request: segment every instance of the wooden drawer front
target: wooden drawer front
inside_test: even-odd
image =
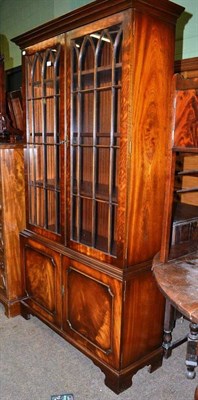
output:
[[[93,352],[109,362],[116,359],[116,347],[119,343],[115,343],[115,337],[121,337],[117,334],[120,330],[121,287],[121,283],[115,280],[88,268],[76,262],[70,262],[68,269],[64,272],[65,280],[65,299],[63,307],[64,329],[77,343],[86,347],[89,351]]]
[[[43,248],[35,249],[28,245],[25,245],[24,252],[24,272],[25,292],[28,297],[26,301],[30,307],[40,315],[53,323],[58,322],[60,314],[58,305],[60,298],[58,291],[60,292],[60,276],[59,259],[57,254],[48,249]]]

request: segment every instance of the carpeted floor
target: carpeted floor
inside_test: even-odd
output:
[[[70,345],[35,317],[27,321],[20,316],[10,319],[5,316],[3,307],[0,303],[0,400],[51,400],[51,396],[69,393],[74,394],[74,400],[193,400],[195,387],[197,383],[197,378],[191,381],[185,378],[185,359],[186,343],[173,351],[172,357],[164,361],[163,366],[152,374],[149,373],[147,368],[140,370],[133,378],[133,386],[118,396],[104,385],[104,374],[90,360]],[[177,339],[188,331],[188,322],[179,320],[174,334]]]

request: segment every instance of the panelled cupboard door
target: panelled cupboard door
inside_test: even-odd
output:
[[[25,303],[31,309],[33,314],[41,316],[41,318],[48,322],[52,323],[56,326],[60,326],[61,322],[61,271],[60,254],[59,254],[47,247],[34,241],[22,238],[22,255],[21,259],[22,265],[24,287],[24,291],[26,296]]]
[[[76,346],[84,349],[84,352],[89,354],[93,357],[98,358],[119,369],[119,358],[121,331],[122,293],[122,282],[79,262],[63,256],[63,285],[64,289],[63,306],[63,329],[69,337],[71,342],[75,343]]]
[[[61,102],[64,79],[61,80],[63,64],[63,57],[62,38],[61,36],[27,48],[22,53],[24,58],[26,78],[26,126],[27,148],[27,158],[26,162],[27,176],[28,201],[27,208],[27,226],[33,231],[53,240],[60,241],[62,232],[61,223],[61,169],[63,153],[63,134],[64,126],[61,119]]]
[[[67,47],[67,60],[66,65],[68,88],[68,98],[70,95],[70,106],[67,113],[69,142],[67,172],[68,181],[67,200],[71,207],[68,207],[67,244],[70,248],[114,264],[123,265],[125,252],[126,222],[127,163],[128,152],[127,147],[128,133],[129,89],[131,82],[130,73],[131,65],[130,61],[131,27],[132,13],[128,10],[127,12],[119,13],[70,32],[66,35]]]

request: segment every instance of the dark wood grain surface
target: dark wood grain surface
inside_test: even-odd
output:
[[[193,322],[198,324],[198,251],[187,255],[183,257],[162,264],[157,261],[157,256],[154,263],[153,270],[155,277],[160,288],[165,297],[170,300],[173,305],[185,316]]]

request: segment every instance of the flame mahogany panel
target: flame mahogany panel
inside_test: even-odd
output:
[[[13,316],[19,313],[20,306],[19,301],[23,295],[21,280],[20,257],[19,232],[25,227],[25,194],[24,171],[24,162],[23,145],[11,145],[0,143],[0,183],[1,189],[0,194],[1,216],[1,254],[0,258],[1,264],[1,275],[0,300],[4,304],[6,313],[9,316]]]
[[[176,109],[175,126],[174,147],[198,147],[198,87],[197,89],[179,90],[177,91],[176,100]]]

